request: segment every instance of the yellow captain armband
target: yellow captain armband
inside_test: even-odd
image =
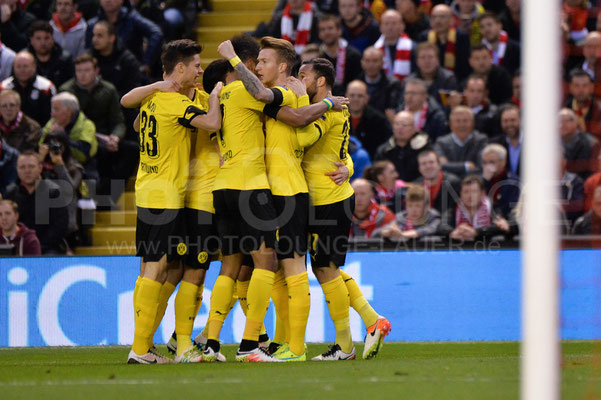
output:
[[[230,64],[231,64],[233,68],[234,67],[241,62],[241,59],[237,56],[229,60]]]

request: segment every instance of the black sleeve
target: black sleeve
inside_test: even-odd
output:
[[[272,103],[273,104],[268,104],[264,106],[263,113],[266,115],[272,118],[277,120],[277,115],[282,106],[276,105]]]
[[[283,103],[283,95],[280,88],[271,88],[268,90],[271,90],[274,96],[274,97],[271,103],[269,104],[279,106]]]
[[[189,105],[191,106],[188,106],[185,112],[183,117],[178,118],[178,123],[183,126],[187,128],[194,128],[191,124],[191,122],[196,116],[201,115],[205,115],[206,113],[205,111],[201,110],[195,106],[193,105]]]

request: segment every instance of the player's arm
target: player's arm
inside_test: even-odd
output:
[[[188,106],[183,117],[178,120],[179,123],[184,126],[198,128],[210,132],[218,131],[221,127],[221,123],[222,119],[219,102],[219,97],[223,84],[222,82],[218,82],[215,86],[209,97],[209,111],[207,112],[201,110],[193,105]]]
[[[138,113],[135,120],[134,120],[133,124],[133,128],[136,133],[139,133],[140,131],[140,114]]]
[[[121,105],[126,108],[134,108],[139,107],[144,99],[158,91],[169,92],[179,92],[181,89],[181,85],[174,81],[166,80],[164,81],[158,81],[152,84],[147,85],[132,89],[121,98]]]

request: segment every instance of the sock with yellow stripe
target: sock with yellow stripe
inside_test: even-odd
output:
[[[289,348],[295,354],[300,355],[304,353],[305,336],[307,323],[310,309],[310,293],[309,282],[307,272],[306,272],[286,278],[289,300],[289,327],[290,331]]]
[[[214,285],[211,297],[211,308],[209,314],[209,325],[207,338],[211,340],[219,341],[220,332],[225,319],[229,312],[233,294],[235,282],[233,279],[224,275],[219,275]]]
[[[336,342],[341,348],[343,352],[348,353],[352,351],[353,345],[351,337],[349,317],[349,309],[350,303],[348,291],[341,276],[339,276],[328,282],[321,284],[328,307],[330,316],[335,325],[336,335]]]
[[[238,300],[240,302],[240,306],[245,316],[247,315],[247,297],[248,289],[250,281],[237,281],[236,284]],[[260,335],[266,335],[266,329],[263,323],[261,328]]]
[[[285,277],[282,268],[275,274],[271,297],[274,304],[276,315],[276,328],[272,341],[280,344],[287,343],[289,338],[289,323],[288,319],[289,315],[288,290]]]
[[[162,285],[161,283],[144,277],[140,280],[137,297],[135,312],[135,324],[134,339],[132,349],[136,354],[141,355],[147,353],[149,349],[148,342],[152,340],[155,317],[156,317],[159,304],[159,297]]]
[[[176,286],[167,280],[162,286],[159,296],[159,303],[157,311],[157,315],[155,317],[153,328],[153,333],[149,340],[149,347],[153,347],[153,337],[164,316],[167,307],[168,301],[174,291]]]
[[[186,350],[192,346],[191,336],[193,328],[195,316],[195,312],[197,305],[197,300],[198,286],[186,281],[181,281],[178,293],[175,299],[175,329],[177,337],[177,356],[183,354]]]
[[[247,298],[248,305],[247,318],[243,338],[244,340],[257,342],[261,327],[269,304],[272,291],[275,274],[271,271],[260,269],[254,269],[249,286]],[[246,351],[244,350],[241,345],[241,350]]]
[[[379,316],[377,312],[373,309],[361,291],[358,285],[352,277],[344,271],[340,270],[341,275],[349,292],[350,304],[360,316],[367,328],[375,324]]]

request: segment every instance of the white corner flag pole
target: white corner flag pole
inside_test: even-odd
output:
[[[560,148],[558,118],[560,103],[560,18],[561,2],[557,0],[528,0],[522,2],[522,56],[523,70],[522,79],[524,143],[524,198],[522,244],[523,248],[522,263],[522,323],[521,400],[558,400],[560,384],[560,356],[558,304],[558,259],[559,239],[558,188],[560,165]]]

